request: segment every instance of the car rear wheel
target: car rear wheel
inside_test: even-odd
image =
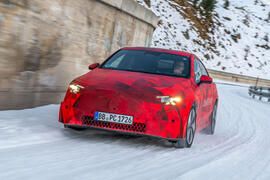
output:
[[[215,131],[216,122],[217,112],[217,103],[215,103],[215,104],[212,111],[210,118],[210,122],[209,126],[205,129],[206,134],[208,134],[213,135]]]
[[[176,148],[182,148],[186,147],[190,148],[192,146],[195,135],[196,129],[196,113],[195,108],[192,108],[189,115],[187,126],[186,133],[186,137],[183,139],[181,139],[177,141],[174,143]]]

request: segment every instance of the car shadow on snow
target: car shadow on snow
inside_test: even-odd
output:
[[[123,145],[131,147],[138,148],[143,147],[141,148],[150,147],[159,147],[163,149],[164,148],[170,148],[174,147],[172,143],[171,143],[166,140],[153,137],[147,137],[139,135],[128,134],[119,132],[114,132],[103,130],[98,130],[90,128],[82,131],[72,130],[74,129],[63,128],[62,131],[66,137],[74,138],[75,137],[81,140],[86,142],[103,143],[109,143],[110,145],[115,144],[116,146],[121,145]]]

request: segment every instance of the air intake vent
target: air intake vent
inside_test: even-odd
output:
[[[83,116],[82,120],[83,124],[89,126],[102,128],[106,128],[116,130],[122,130],[134,132],[145,132],[146,126],[144,123],[133,123],[132,125],[122,124],[107,122],[93,120],[93,118],[89,116]]]

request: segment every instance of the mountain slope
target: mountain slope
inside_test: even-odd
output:
[[[152,46],[165,48],[176,49],[193,52],[201,58],[209,69],[220,70],[240,74],[270,79],[270,4],[266,1],[256,0],[218,0],[209,20],[199,13],[201,9],[195,8],[191,1],[185,0],[136,0],[141,4],[149,8],[161,18],[160,22],[154,34]]]

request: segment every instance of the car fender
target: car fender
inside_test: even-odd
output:
[[[184,138],[186,135],[186,130],[189,114],[192,108],[195,108],[195,112],[197,109],[197,102],[195,100],[194,93],[187,93],[189,94],[186,98],[183,105],[180,107],[181,121],[180,126],[182,126],[178,129],[180,129],[179,137],[181,138]]]

